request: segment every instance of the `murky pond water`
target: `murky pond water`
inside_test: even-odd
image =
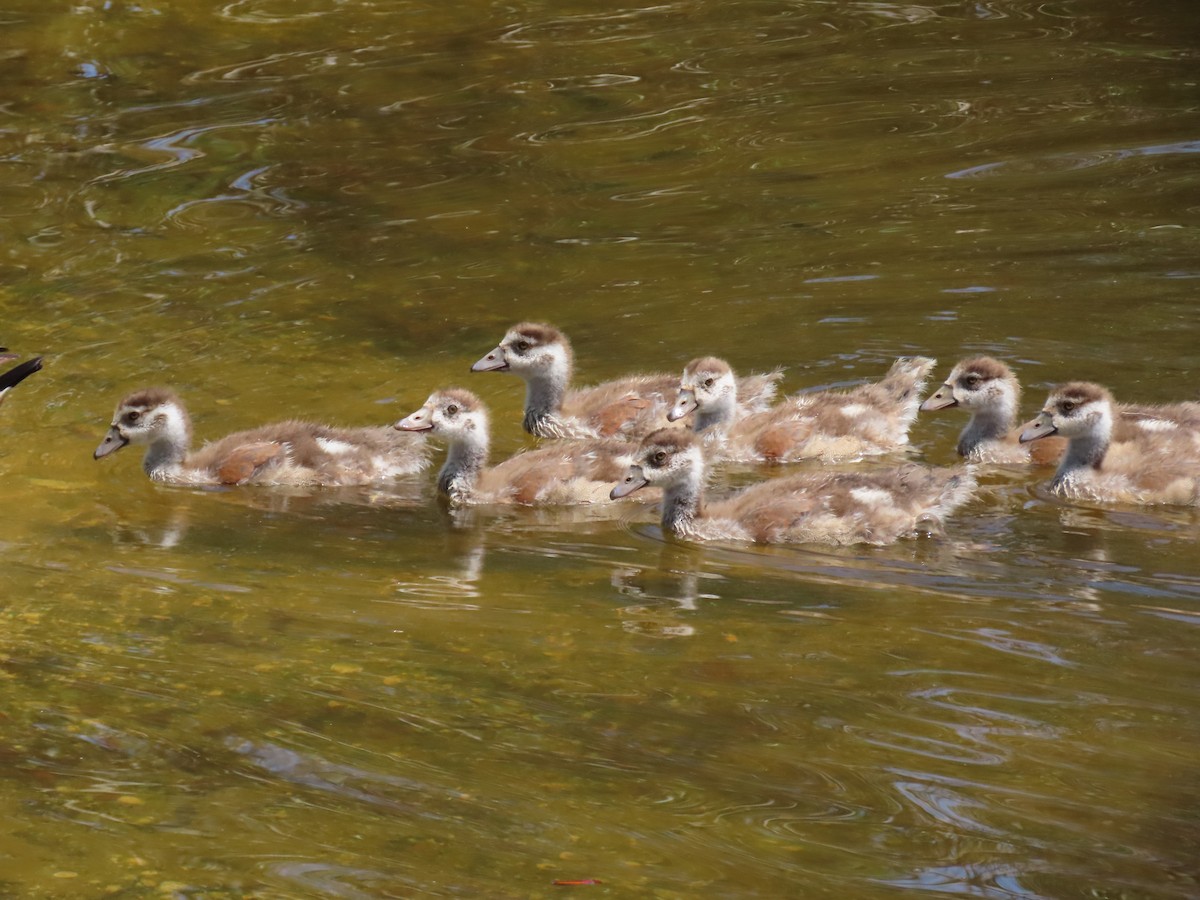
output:
[[[637,6],[318,1],[11,3],[0,15],[0,343],[48,361],[0,410],[6,527],[0,545],[0,895],[18,897],[543,897],[569,892],[652,897],[1195,897],[1199,893],[1200,521],[1194,511],[1083,508],[1055,501],[1029,472],[995,469],[944,534],[883,549],[696,547],[664,539],[648,507],[607,512],[443,511],[424,476],[374,491],[187,491],[151,485],[130,452],[92,461],[116,399],[140,385],[170,383],[188,400],[202,439],[291,414],[348,424],[390,423],[450,383],[476,389],[494,409],[496,457],[523,447],[516,378],[466,372],[514,320],[549,319],[574,337],[582,380],[679,367],[695,355],[717,352],[745,371],[784,367],[787,390],[871,380],[899,353],[937,355],[941,377],[959,356],[987,351],[1019,368],[1032,412],[1051,381],[1101,379],[1122,398],[1165,402],[1199,395],[1200,22],[1191,0],[1093,3],[700,2]],[[912,457],[949,465],[961,419],[948,412],[918,420]]]

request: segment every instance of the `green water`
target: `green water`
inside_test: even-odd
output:
[[[395,421],[443,385],[467,385],[492,406],[497,458],[524,446],[517,379],[466,371],[517,319],[551,320],[573,337],[584,382],[720,354],[745,371],[784,367],[786,389],[862,383],[903,352],[938,356],[940,377],[958,357],[984,351],[1010,360],[1024,378],[1030,413],[1057,379],[1099,379],[1131,401],[1194,400],[1199,393],[1200,23],[1192,1],[943,4],[700,1],[653,6],[315,1],[11,3],[0,14],[0,343],[47,363],[0,408],[0,466],[6,513],[0,555],[0,896],[17,898],[619,897],[777,897],[1190,898],[1199,895],[1200,521],[1194,511],[1078,508],[1055,501],[1028,472],[995,471],[941,537],[880,549],[694,547],[664,540],[651,512],[442,511],[425,476],[372,491],[187,491],[151,485],[131,451],[92,461],[116,400],[141,385],[169,383],[187,399],[201,439],[293,415],[353,425]],[[948,412],[917,421],[913,457],[949,464],[962,419]],[[554,879],[599,879],[598,886],[554,887]]]

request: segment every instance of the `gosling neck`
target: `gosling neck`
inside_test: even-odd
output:
[[[462,503],[474,488],[482,471],[486,465],[489,453],[489,436],[485,426],[472,426],[465,429],[449,443],[447,457],[438,477],[438,489],[453,501]]]
[[[973,412],[967,424],[960,434],[957,449],[958,454],[963,457],[968,457],[985,442],[1004,440],[1015,424],[1015,410],[1006,403],[992,408],[977,410]]]
[[[726,429],[731,425],[735,417],[737,403],[736,390],[721,394],[719,399],[705,409],[697,409],[694,419],[693,430],[699,433],[711,428]]]
[[[1105,412],[1093,428],[1084,433],[1071,437],[1065,454],[1055,475],[1055,483],[1060,483],[1074,474],[1087,469],[1100,470],[1111,441],[1112,423],[1111,413]]]
[[[548,372],[532,373],[527,379],[527,385],[523,426],[526,432],[539,436],[554,437],[561,418],[561,407],[570,378],[570,364],[553,366]]]
[[[190,421],[184,411],[173,405],[162,409],[160,413],[164,421],[164,426],[160,434],[148,445],[142,461],[143,470],[152,480],[163,481],[171,480],[183,467],[188,454],[191,436],[191,428]]]
[[[661,523],[664,529],[678,535],[685,535],[693,530],[694,523],[704,515],[703,485],[704,476],[703,468],[699,466],[688,473],[687,477],[665,488],[663,498]]]

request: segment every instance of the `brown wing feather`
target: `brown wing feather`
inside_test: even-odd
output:
[[[763,482],[709,508],[708,516],[732,518],[748,531],[751,539],[762,542],[819,540],[834,543],[889,543],[914,530],[922,516],[940,517],[966,498],[975,483],[956,470],[936,469],[910,464],[891,469],[872,472],[808,472]]]
[[[673,398],[678,385],[678,377],[664,375],[631,376],[602,383],[598,385],[570,390],[564,399],[564,412],[582,418],[590,418],[609,405],[631,396],[664,403],[667,397]]]
[[[254,479],[265,467],[285,461],[287,457],[287,447],[274,441],[240,445],[214,465],[218,483],[230,485],[244,484]]]
[[[290,483],[351,484],[368,483],[379,475],[375,461],[384,457],[402,469],[407,465],[413,472],[422,468],[425,458],[425,445],[419,437],[389,428],[337,428],[295,420],[290,420],[232,434],[206,445],[188,457],[187,466],[208,471],[222,484],[240,484],[259,479],[267,472],[286,464],[288,471],[283,477]],[[342,452],[332,452],[321,441],[340,444]],[[279,448],[274,457],[265,457],[267,445]]]
[[[610,437],[618,434],[653,408],[654,402],[644,397],[636,395],[629,395],[599,409],[590,419],[599,435],[603,437]]]
[[[633,445],[619,440],[591,440],[559,443],[519,453],[483,472],[479,482],[479,493],[500,498],[507,497],[518,504],[538,504],[550,491],[563,490],[571,495],[604,494],[624,476],[632,459]],[[595,485],[597,490],[590,490],[589,485]]]

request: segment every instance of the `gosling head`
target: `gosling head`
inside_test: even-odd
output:
[[[472,365],[471,372],[510,371],[527,379],[536,378],[545,379],[554,378],[565,380],[569,378],[572,365],[572,353],[570,345],[565,336],[554,327],[546,324],[528,322],[519,324],[510,329],[498,346]]]
[[[737,384],[733,372],[727,363],[714,357],[704,357],[693,360],[684,368],[676,401],[667,417],[669,421],[677,421],[695,410],[702,417],[733,406],[737,399]]]
[[[453,388],[434,392],[428,397],[423,406],[394,425],[397,430],[413,432],[428,432],[451,443],[467,441],[486,441],[489,423],[486,409],[476,395],[463,389]]]
[[[1058,434],[1069,439],[1084,437],[1108,439],[1113,423],[1113,399],[1110,393],[1100,385],[1082,382],[1072,382],[1052,390],[1042,411],[1031,425],[1022,432],[1019,440],[1024,443],[1054,434]]]
[[[1019,404],[1020,394],[1019,384],[1011,369],[1001,361],[988,357],[980,357],[961,361],[955,366],[946,382],[920,406],[920,410],[925,412],[954,407],[960,407],[972,413],[987,412],[1011,412],[1014,416]]]
[[[695,481],[703,476],[704,461],[700,442],[693,433],[678,429],[660,429],[645,437],[634,456],[634,460],[624,480],[614,487],[610,493],[611,499],[618,499],[629,495],[646,486],[657,486],[667,490],[690,481]]]
[[[152,388],[136,392],[128,396],[117,405],[109,430],[94,453],[94,459],[99,459],[115,452],[128,444],[148,446],[162,441],[186,449],[192,436],[190,422],[181,402],[172,391],[161,388]]]

